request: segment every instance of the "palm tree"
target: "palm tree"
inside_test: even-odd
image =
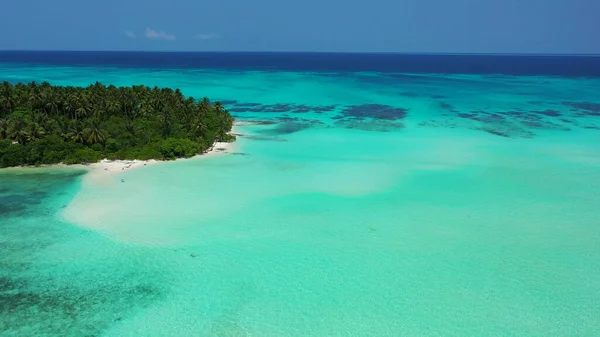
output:
[[[80,117],[87,117],[89,111],[87,105],[86,107],[85,102],[83,102],[83,104],[78,107],[75,112],[76,112],[76,115]]]
[[[91,112],[92,117],[96,119],[103,120],[104,118],[104,110],[102,109],[98,106],[93,106]]]
[[[0,119],[0,139],[7,139],[10,131],[10,124],[8,119],[4,118],[2,119]]]
[[[32,121],[39,124],[43,124],[47,122],[49,120],[49,116],[45,113],[36,113],[38,114],[34,114],[32,118]]]
[[[212,104],[207,98],[197,101],[192,98],[187,98],[178,90],[168,88],[148,87],[143,85],[128,87],[105,86],[97,82],[85,88],[70,86],[54,86],[46,82],[40,84],[33,82],[28,84],[20,83],[14,85],[4,81],[0,85],[0,138],[11,139],[22,144],[51,137],[50,142],[58,141],[57,136],[68,142],[78,142],[88,147],[98,144],[104,144],[109,135],[122,145],[118,149],[127,149],[130,154],[147,146],[158,145],[163,137],[180,137],[204,143],[230,139],[227,133],[231,130],[232,118],[220,103]],[[65,157],[56,160],[64,159],[73,154],[65,153],[56,155]],[[24,164],[28,161],[27,155],[25,150],[22,160]],[[1,161],[4,154],[0,154]]]
[[[80,122],[76,120],[70,124],[69,131],[66,135],[67,138],[76,142],[83,143],[84,143],[86,139],[84,129],[82,126],[81,122]]]
[[[160,113],[158,117],[162,127],[162,131],[163,137],[167,137],[171,134],[172,124],[172,116],[171,112],[169,108],[166,108]]]
[[[117,114],[121,109],[121,105],[119,101],[114,99],[111,99],[106,102],[106,108],[110,114]]]
[[[104,144],[107,137],[107,133],[101,129],[99,121],[94,119],[88,123],[87,127],[84,131],[85,139],[88,144]]]
[[[40,103],[42,100],[43,99],[40,93],[36,90],[35,90],[31,92],[28,99],[29,103],[30,110],[33,111],[37,110],[39,107]]]
[[[135,136],[136,136],[136,130],[135,126],[130,118],[125,118],[124,130]]]
[[[214,106],[215,110],[218,114],[221,114],[224,110],[223,105],[219,102],[215,102]]]
[[[15,102],[14,98],[9,91],[4,92],[0,97],[0,111],[4,111],[8,114],[12,113],[15,107]]]
[[[54,119],[45,114],[40,114],[36,121],[39,124],[47,131],[52,130],[56,123],[56,119]]]
[[[217,135],[219,140],[222,141],[226,141],[228,136],[228,132],[230,131],[232,126],[232,122],[233,122],[231,118],[219,118],[218,121],[218,126]]]
[[[59,118],[54,120],[52,125],[53,127],[54,133],[65,140],[69,139],[70,128],[68,123],[65,119],[61,118]]]
[[[199,103],[198,105],[199,111],[202,114],[206,115],[210,109],[211,106],[210,101],[208,98],[204,97]]]
[[[204,118],[200,116],[196,116],[192,119],[190,131],[192,136],[196,139],[198,139],[202,138],[205,134],[207,130],[207,124]]]
[[[148,116],[152,113],[153,109],[152,103],[150,100],[146,99],[145,99],[141,102],[139,110],[139,117],[143,117]]]
[[[57,113],[58,109],[58,101],[54,95],[50,95],[47,99],[45,106],[45,108],[49,110],[51,115],[55,115]]]
[[[70,114],[72,119],[76,119],[77,115],[76,113],[77,107],[77,98],[74,94],[70,94],[72,95],[67,96],[63,103],[64,108],[66,112]]]
[[[28,139],[29,135],[27,131],[25,122],[20,118],[17,118],[12,120],[10,127],[9,137],[20,144],[24,144]]]
[[[46,131],[40,124],[36,123],[31,123],[27,129],[27,137],[28,141],[35,141],[42,138],[46,133]]]

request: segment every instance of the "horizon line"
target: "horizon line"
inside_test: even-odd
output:
[[[490,53],[447,52],[385,52],[377,51],[371,52],[349,51],[219,51],[215,50],[199,51],[174,50],[170,51],[160,50],[65,50],[37,50],[33,49],[29,50],[9,49],[0,49],[0,53],[21,52],[46,52],[63,53],[67,52],[74,53],[152,53],[207,54],[225,53],[236,54],[351,54],[374,55],[428,55],[451,56],[467,56],[471,55],[486,56],[580,56],[593,57],[600,56],[600,54],[588,53]]]

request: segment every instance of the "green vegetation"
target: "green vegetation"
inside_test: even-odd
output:
[[[236,138],[229,134],[234,120],[218,101],[213,104],[206,98],[200,101],[185,97],[178,89],[139,86],[125,87],[106,86],[96,83],[85,88],[53,86],[46,82],[12,85],[5,81],[0,86],[0,167],[62,163],[72,164],[97,162],[103,158],[114,159],[156,159],[165,160],[193,156],[206,150],[217,141],[232,141]]]

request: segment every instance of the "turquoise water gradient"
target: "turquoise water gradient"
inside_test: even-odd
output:
[[[145,166],[94,184],[76,169],[9,170],[0,172],[0,267],[0,335],[126,336],[600,336],[600,207],[600,119],[586,103],[596,103],[600,80],[535,77],[355,73],[231,72],[224,71],[4,66],[0,67],[2,78],[14,81],[47,80],[54,84],[84,85],[97,81],[119,85],[140,84],[179,87],[186,94],[224,100],[240,123],[235,129],[239,136],[232,154]],[[385,109],[405,109],[406,118],[389,117]]]

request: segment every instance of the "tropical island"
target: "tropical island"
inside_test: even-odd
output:
[[[114,160],[168,160],[194,156],[204,152],[217,142],[230,142],[235,140],[235,136],[229,134],[233,125],[233,118],[219,102],[212,103],[206,98],[199,100],[184,96],[179,89],[162,88],[139,85],[127,87],[106,86],[97,82],[87,87],[56,86],[46,82],[19,83],[14,85],[4,81],[0,86],[0,167],[65,163],[70,164],[95,163],[103,159]]]

